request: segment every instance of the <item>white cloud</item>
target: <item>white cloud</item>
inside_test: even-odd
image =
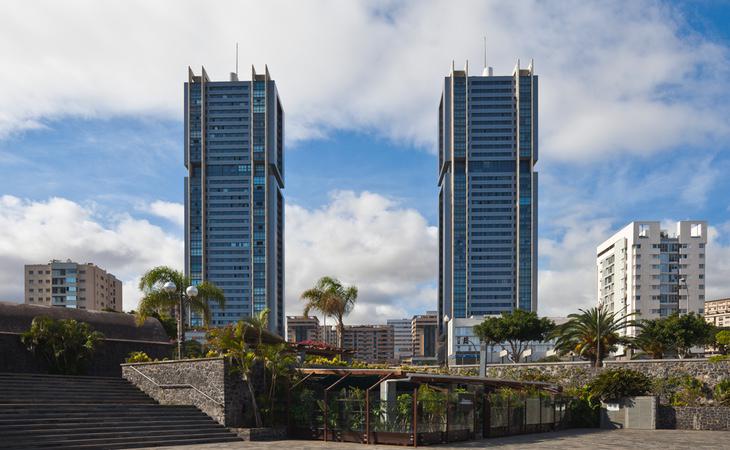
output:
[[[185,219],[184,214],[184,205],[180,203],[163,201],[158,200],[151,203],[145,208],[149,213],[167,220],[183,228]]]
[[[542,151],[553,158],[574,159],[600,158],[622,152],[646,154],[683,145],[707,143],[730,133],[725,117],[729,111],[726,83],[730,69],[728,49],[689,32],[678,10],[650,0],[616,4],[604,2],[501,2],[475,1],[347,2],[328,0],[301,2],[217,2],[204,8],[192,1],[149,2],[129,1],[5,2],[0,20],[0,51],[5,69],[0,76],[0,134],[41,126],[49,120],[66,116],[151,115],[181,119],[182,88],[187,66],[206,65],[212,77],[223,80],[234,67],[234,43],[239,41],[242,78],[248,78],[249,63],[267,64],[277,82],[287,114],[287,133],[292,140],[324,135],[334,129],[364,130],[433,150],[436,136],[435,115],[442,80],[453,58],[460,67],[466,58],[472,58],[472,72],[480,72],[482,35],[488,33],[490,62],[499,74],[511,72],[517,58],[534,58],[541,79],[540,92]]]
[[[136,307],[140,294],[136,287],[140,275],[146,270],[157,265],[168,265],[180,269],[183,259],[183,243],[179,238],[144,220],[136,219],[124,214],[107,217],[98,216],[93,207],[81,205],[63,198],[52,198],[46,201],[30,201],[7,195],[0,197],[0,262],[0,300],[23,301],[23,265],[67,258],[80,262],[92,262],[105,269],[123,281],[124,310],[128,310]]]
[[[289,315],[301,313],[303,303],[299,298],[300,293],[313,286],[321,276],[330,275],[339,278],[342,282],[359,286],[359,296],[356,308],[348,319],[348,323],[378,323],[394,317],[406,317],[412,314],[436,309],[436,290],[434,286],[438,268],[437,228],[430,226],[422,215],[378,194],[367,192],[340,191],[332,193],[330,202],[321,208],[309,210],[297,205],[286,205],[286,308]]]

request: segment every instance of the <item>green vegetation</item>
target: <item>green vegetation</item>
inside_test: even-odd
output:
[[[508,357],[513,363],[518,363],[529,341],[544,341],[555,327],[554,322],[547,318],[539,318],[535,312],[531,312],[521,309],[517,309],[511,312],[503,312],[499,317],[488,317],[481,324],[474,326],[474,332],[481,340],[489,345],[495,345],[507,342],[508,346]]]
[[[340,281],[332,277],[326,276],[319,279],[314,287],[305,291],[301,294],[301,299],[306,301],[303,315],[308,316],[309,312],[313,310],[321,313],[326,317],[334,317],[336,321],[337,339],[337,344],[339,348],[343,348],[344,328],[344,317],[348,315],[354,308],[358,294],[358,289],[354,286],[344,286]]]
[[[691,313],[682,315],[675,313],[667,317],[640,321],[637,325],[639,332],[636,339],[630,344],[635,348],[639,348],[656,359],[661,359],[668,353],[676,354],[681,358],[691,356],[691,348],[696,347],[702,347],[713,344],[720,333],[715,333],[715,327],[704,320],[701,316]]]
[[[38,316],[33,319],[30,329],[21,335],[21,342],[38,358],[46,362],[50,372],[54,374],[75,375],[83,374],[88,364],[104,338],[103,334],[93,330],[89,324],[72,320],[56,320],[43,316]]]
[[[645,395],[652,391],[652,379],[640,372],[628,369],[618,368],[616,369],[609,369],[602,372],[591,381],[587,387],[591,397],[601,401],[616,401],[622,398]]]
[[[714,339],[714,343],[717,347],[719,352],[723,355],[727,355],[728,351],[730,347],[730,330],[720,330],[715,333]]]
[[[714,394],[714,398],[715,402],[723,406],[730,406],[730,378],[723,378],[715,387]]]
[[[607,307],[602,306],[585,310],[581,309],[579,314],[570,314],[568,322],[556,327],[552,335],[556,340],[556,350],[562,354],[572,353],[586,359],[593,361],[596,367],[600,367],[604,359],[612,352],[616,351],[619,345],[627,345],[631,343],[630,339],[620,335],[620,331],[631,326],[635,326],[636,322],[632,319],[633,313],[624,315],[608,311]]]
[[[140,351],[134,351],[129,354],[125,361],[127,363],[138,363],[151,362],[154,360],[144,352]]]

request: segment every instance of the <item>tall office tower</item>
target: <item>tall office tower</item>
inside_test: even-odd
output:
[[[281,191],[284,186],[284,115],[275,83],[270,77],[267,67],[263,75],[252,70],[252,81],[239,81],[237,74],[231,74],[230,81],[210,81],[203,67],[201,75],[196,77],[191,69],[185,87],[185,165],[189,172],[185,180],[185,271],[195,283],[208,280],[224,290],[226,301],[225,310],[211,303],[212,325],[219,326],[230,324],[269,308],[269,330],[284,337],[284,201]],[[193,316],[190,321],[196,326],[201,319]]]
[[[703,314],[705,303],[705,257],[707,238],[707,223],[703,221],[679,221],[676,226],[676,232],[672,234],[662,229],[658,221],[646,222],[632,222],[597,247],[597,296],[599,305],[606,305],[612,312],[625,313],[638,313],[640,319],[651,319],[666,316],[678,311],[682,313],[691,312]],[[634,335],[636,330],[630,327],[624,334]]]
[[[527,69],[520,69],[519,60],[511,76],[492,76],[492,68],[485,68],[482,76],[469,76],[467,63],[465,70],[455,70],[453,64],[450,75],[445,78],[439,109],[439,246],[440,254],[439,277],[439,332],[443,337],[446,321],[478,316],[498,314],[518,308],[533,311],[537,310],[537,176],[534,168],[538,155],[537,93],[538,81],[531,62]]]
[[[69,260],[64,261],[53,260],[46,264],[25,265],[25,304],[53,306],[100,311],[107,310],[122,311],[122,282],[113,275],[91,263],[80,264]]]

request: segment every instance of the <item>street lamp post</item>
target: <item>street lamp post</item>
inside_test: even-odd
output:
[[[198,289],[194,286],[188,286],[183,292],[182,288],[179,293],[177,312],[177,339],[178,359],[183,359],[183,346],[185,337],[184,330],[184,324],[183,320],[184,314],[184,307],[185,297],[190,298],[195,298],[198,294]],[[175,283],[171,281],[169,281],[163,285],[163,290],[170,294],[176,293],[177,287]]]

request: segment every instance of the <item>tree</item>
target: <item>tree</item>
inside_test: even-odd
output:
[[[652,385],[652,379],[646,375],[640,372],[623,368],[617,368],[603,371],[591,381],[587,387],[591,397],[605,402],[612,401],[617,401],[625,397],[631,397],[644,395],[651,391]]]
[[[638,334],[631,344],[632,347],[639,349],[650,355],[654,359],[662,359],[666,353],[672,351],[671,335],[671,331],[667,329],[666,319],[660,319],[642,320],[637,323]]]
[[[665,325],[669,333],[669,344],[677,353],[680,358],[691,356],[693,347],[703,347],[712,343],[715,332],[715,326],[706,322],[702,316],[695,314],[691,312],[687,314],[681,314],[675,313],[665,318]]]
[[[511,312],[504,312],[499,316],[486,318],[482,323],[475,326],[473,331],[483,342],[489,345],[507,343],[509,347],[508,351],[510,360],[516,363],[520,361],[522,354],[526,349],[528,341],[543,341],[555,327],[554,322],[547,318],[539,318],[535,312],[518,309]]]
[[[78,375],[83,373],[87,364],[104,338],[103,334],[97,331],[93,331],[89,324],[72,320],[57,320],[44,316],[38,316],[33,319],[30,329],[21,335],[20,339],[27,349],[46,362],[51,373],[70,375]]]
[[[593,361],[596,367],[600,367],[606,356],[617,349],[619,345],[627,345],[631,344],[631,339],[621,335],[620,331],[632,326],[636,326],[636,321],[630,318],[636,313],[623,314],[616,312],[609,312],[605,305],[586,310],[580,309],[580,313],[568,314],[569,321],[555,328],[552,337],[556,339],[555,349],[562,354],[571,352],[584,358]]]
[[[268,329],[270,309],[265,307],[263,310],[256,314],[252,316],[245,318],[244,321],[255,329],[257,330],[258,338],[258,346],[261,347],[263,342],[263,332]]]
[[[350,313],[354,307],[358,294],[358,289],[354,286],[345,286],[338,280],[332,277],[326,276],[319,279],[315,287],[307,290],[301,294],[301,299],[307,301],[304,311],[306,317],[312,309],[318,311],[326,317],[330,316],[334,317],[337,322],[336,328],[337,332],[338,347],[342,348],[344,344],[344,317]]]
[[[730,330],[720,330],[715,335],[715,343],[717,346],[719,351],[722,355],[726,355],[728,352],[728,347],[730,347]]]
[[[139,283],[139,288],[145,294],[139,302],[137,316],[139,323],[143,323],[146,318],[152,316],[156,313],[162,315],[174,309],[177,318],[178,354],[179,358],[183,353],[183,345],[185,338],[185,329],[183,321],[186,307],[202,316],[204,325],[207,329],[210,322],[210,301],[215,301],[221,308],[225,308],[225,297],[223,291],[212,283],[204,282],[196,285],[198,293],[195,297],[188,297],[185,292],[186,288],[191,285],[191,280],[179,271],[166,266],[158,266],[144,273]],[[167,292],[162,286],[171,281],[175,286],[175,292]]]
[[[222,356],[229,358],[232,361],[235,371],[239,373],[247,387],[250,395],[256,427],[262,427],[262,422],[261,415],[251,379],[253,368],[257,360],[257,356],[253,350],[249,348],[246,342],[246,331],[251,326],[240,320],[236,325],[229,325],[225,327],[211,329],[207,334],[207,339],[209,347],[217,352]]]

